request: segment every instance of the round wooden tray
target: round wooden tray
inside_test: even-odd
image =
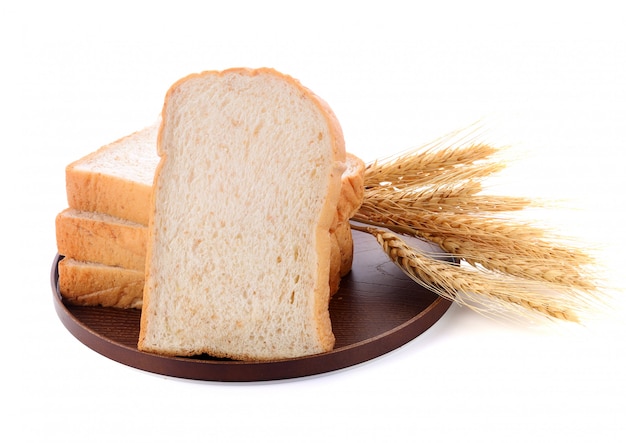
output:
[[[319,374],[352,366],[380,356],[405,344],[421,334],[437,322],[452,303],[423,288],[404,275],[384,254],[372,236],[354,230],[354,258],[352,272],[342,279],[340,290],[333,297],[330,304],[330,314],[336,341],[334,350],[323,354],[268,362],[246,362],[212,358],[208,356],[189,358],[166,357],[139,351],[136,346],[139,333],[140,310],[75,306],[64,303],[58,288],[58,262],[62,257],[56,256],[52,267],[51,278],[55,309],[64,326],[80,341],[93,350],[113,360],[132,367],[159,374],[190,379],[212,381],[261,381],[285,379]]]

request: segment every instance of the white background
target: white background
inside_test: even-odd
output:
[[[332,105],[342,124],[348,149],[368,161],[418,145],[481,120],[486,141],[508,145],[526,157],[504,174],[503,190],[541,197],[563,198],[578,211],[552,213],[554,223],[600,246],[612,286],[623,287],[623,170],[626,135],[626,39],[619,2],[456,2],[225,1],[179,2],[3,2],[0,10],[2,167],[2,268],[3,296],[1,394],[3,441],[178,441],[186,436],[213,441],[271,438],[278,441],[397,441],[624,441],[626,436],[625,327],[626,313],[621,290],[608,291],[615,299],[609,313],[583,327],[563,327],[541,330],[496,322],[455,306],[434,327],[407,345],[374,361],[332,374],[274,383],[225,384],[187,381],[145,373],[108,360],[82,345],[62,326],[53,308],[49,274],[55,251],[54,216],[65,208],[64,167],[70,162],[118,138],[154,122],[167,89],[174,81],[192,72],[236,66],[270,66],[296,77]]]

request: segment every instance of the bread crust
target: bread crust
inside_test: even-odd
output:
[[[353,217],[360,207],[364,198],[364,185],[365,163],[360,158],[353,154],[346,152],[346,160],[347,168],[342,177],[341,195],[337,209],[337,218],[339,222],[347,220]]]
[[[98,159],[108,155],[113,150],[119,146],[133,144],[140,146],[146,146],[156,152],[156,136],[159,124],[155,124],[113,142],[69,164],[66,168],[66,192],[69,207],[83,211],[107,214],[142,224],[147,226],[150,212],[150,198],[152,191],[152,183],[141,182],[136,180],[128,180],[114,173],[99,172],[85,167],[87,163],[95,163]],[[156,163],[157,158],[155,153],[154,159]],[[144,157],[143,161],[149,160]]]
[[[84,171],[68,170],[66,176],[68,199],[68,203],[70,207],[85,211],[103,213],[147,225],[147,217],[150,211],[146,205],[150,200],[151,187],[110,176],[102,174],[92,174]],[[112,199],[115,195],[124,196],[121,200]]]
[[[81,261],[99,263],[107,265],[143,271],[145,266],[145,258],[147,238],[147,227],[142,225],[115,218],[93,213],[88,213],[69,208],[63,211],[57,215],[55,223],[56,229],[57,248],[60,255],[66,256]]]
[[[74,305],[114,307],[119,308],[135,308],[140,309],[142,306],[144,275],[141,271],[86,262],[82,262],[65,257],[58,264],[59,279],[58,280],[59,290],[66,301]]]

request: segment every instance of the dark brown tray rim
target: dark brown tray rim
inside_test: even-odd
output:
[[[58,288],[58,262],[63,258],[58,253],[54,258],[51,274],[51,281],[55,310],[62,323],[70,333],[82,343],[93,350],[110,359],[133,368],[156,374],[194,380],[232,382],[268,381],[305,377],[340,370],[377,358],[402,346],[420,335],[436,323],[445,314],[452,302],[439,296],[428,307],[409,320],[377,336],[332,350],[326,353],[302,357],[272,361],[259,361],[255,362],[224,360],[207,360],[194,358],[170,357],[147,353],[114,341],[96,332],[75,317],[65,304]]]

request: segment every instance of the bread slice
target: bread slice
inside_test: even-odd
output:
[[[331,262],[329,283],[331,297],[338,291],[341,278],[348,274],[352,268],[353,254],[353,239],[350,224],[350,220],[359,209],[364,199],[364,184],[365,164],[361,159],[350,153],[346,153],[346,169],[342,175],[341,189],[339,203],[337,207],[337,224],[335,230],[331,229]]]
[[[337,120],[328,106],[295,80],[270,69],[234,69],[221,72],[206,72],[189,76],[174,84],[166,96],[158,142],[158,151],[161,159],[155,175],[152,212],[150,219],[143,306],[138,346],[140,350],[167,355],[194,355],[204,353],[219,357],[250,360],[269,360],[308,355],[332,350],[334,341],[328,309],[331,246],[330,231],[337,226],[337,210],[346,158],[342,133]]]
[[[57,247],[59,254],[80,261],[91,262],[137,270],[144,272],[145,264],[147,233],[147,226],[101,213],[89,212],[69,208],[58,214],[56,218],[56,231]]]
[[[360,158],[353,154],[346,152],[346,169],[342,175],[342,180],[340,197],[337,209],[337,218],[340,222],[347,221],[354,216],[363,203],[364,195],[364,184],[365,164]]]
[[[143,295],[144,272],[135,270],[96,263],[84,262],[66,257],[59,261],[58,267],[59,277],[58,281],[59,291],[67,302],[76,305],[113,307],[120,308],[141,308]]]
[[[103,147],[68,165],[66,169],[66,190],[69,207],[79,210],[106,214],[145,225],[148,225],[150,202],[154,172],[159,159],[156,153],[156,139],[160,121],[152,125]]]

